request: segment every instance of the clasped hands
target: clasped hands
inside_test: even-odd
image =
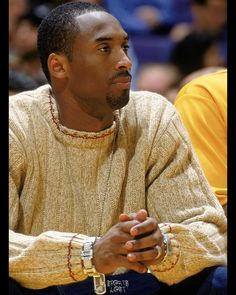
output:
[[[117,268],[122,267],[141,273],[147,272],[149,266],[160,262],[165,254],[164,250],[161,256],[157,260],[158,250],[154,248],[156,245],[163,246],[163,235],[155,219],[147,216],[146,210],[142,209],[136,213],[129,214],[120,214],[118,223],[113,226],[105,235],[96,241],[93,248],[94,253],[93,262],[97,271],[101,273],[108,274],[114,272]]]

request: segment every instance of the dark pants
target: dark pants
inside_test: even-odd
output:
[[[141,274],[131,271],[127,274],[111,276],[107,276],[107,288],[108,292],[105,294],[112,294],[116,295],[120,294],[133,295],[147,295],[162,294],[166,295],[177,294],[206,295],[222,295],[227,294],[227,267],[212,267],[204,270],[196,275],[190,277],[176,285],[169,286],[160,282],[152,275],[148,273],[146,274]],[[11,279],[9,281],[9,294],[12,295],[90,295],[94,294],[93,289],[93,280],[90,278],[81,282],[60,286],[56,286],[38,290],[27,289],[20,286],[18,283]]]

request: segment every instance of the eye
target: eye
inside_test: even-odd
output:
[[[124,52],[128,53],[129,46],[130,45],[126,44],[122,46],[124,47],[123,48]]]
[[[105,45],[101,46],[97,49],[100,51],[106,53],[106,52],[110,52],[111,48],[109,46]]]

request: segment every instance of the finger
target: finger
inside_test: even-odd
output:
[[[145,251],[140,252],[136,252],[128,253],[127,258],[128,261],[133,262],[139,262],[150,261],[154,261],[158,254],[158,250],[152,248]]]
[[[140,223],[139,221],[135,220],[130,220],[128,221],[120,222],[118,225],[121,230],[126,233],[127,233],[131,234],[130,233],[131,228],[132,228]]]
[[[120,213],[119,220],[119,221],[123,222],[124,221],[134,220],[136,219],[136,215],[138,214],[134,213],[129,213],[131,214],[122,213],[121,215]]]
[[[121,222],[117,224],[111,229],[110,230],[106,236],[105,234],[104,238],[110,239],[113,243],[119,243],[117,244],[125,243],[129,240],[132,240],[133,238],[130,234],[130,229],[134,226],[138,224],[139,222],[135,220],[130,221],[122,222]]]
[[[126,229],[126,233],[121,227],[118,228],[117,226],[117,228],[112,231],[114,232],[110,232],[105,236],[101,238],[101,241],[106,240],[106,241],[115,245],[124,246],[126,242],[133,239],[133,237],[129,234],[128,229]]]
[[[119,244],[127,242],[128,240],[132,240],[133,238],[130,234],[130,229],[134,226],[138,224],[139,222],[135,220],[131,220],[133,221],[120,222],[114,225],[104,236],[99,239],[100,242],[105,240],[110,241],[115,244]]]
[[[124,221],[133,220],[135,219],[139,221],[140,222],[141,222],[145,221],[148,215],[147,216],[147,211],[144,209],[139,210],[137,213],[132,213],[128,214],[124,213],[120,214],[119,219],[119,221]]]
[[[128,261],[127,256],[121,256],[121,255],[117,257],[117,262],[119,266],[124,267],[128,269],[133,270],[139,273],[143,273],[147,272],[148,269],[147,268],[144,264],[137,262],[132,262]]]
[[[149,235],[139,239],[131,240],[130,240],[125,243],[124,248],[129,251],[140,251],[147,248],[151,248],[157,245],[162,245],[163,241],[163,237],[161,233],[162,232],[156,231],[155,232]]]
[[[154,231],[157,230],[158,225],[156,220],[153,218],[147,218],[145,221],[134,226],[130,229],[130,234],[135,237],[140,236],[138,235],[143,235]]]
[[[120,222],[129,221],[130,220],[128,215],[124,213],[123,213],[119,215],[119,220]]]
[[[139,222],[143,222],[147,219],[148,215],[146,210],[144,209],[142,209],[138,211],[137,214],[136,218]]]
[[[114,254],[116,255],[120,255],[127,256],[128,252],[126,248],[123,246],[126,244],[122,243],[120,244],[115,244],[110,247],[110,251]]]

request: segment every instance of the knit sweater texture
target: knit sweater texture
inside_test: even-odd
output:
[[[212,192],[192,148],[189,137],[173,105],[160,95],[144,91],[131,93],[129,104],[114,113],[114,121],[111,127],[99,132],[83,132],[70,129],[60,124],[55,100],[50,95],[50,85],[45,85],[35,90],[26,92],[10,97],[9,126],[9,166],[10,175],[9,191],[10,255],[9,274],[23,286],[29,288],[36,289],[75,282],[69,273],[68,262],[75,279],[79,281],[86,279],[82,266],[80,251],[83,240],[88,236],[102,236],[117,222],[120,213],[130,213],[145,208],[151,217],[155,217],[160,227],[170,236],[173,253],[161,263],[150,267],[150,271],[161,281],[170,285],[181,281],[207,267],[218,265],[226,265],[226,218],[220,203]],[[74,234],[78,234],[71,242],[72,249],[68,256],[68,246]]]

